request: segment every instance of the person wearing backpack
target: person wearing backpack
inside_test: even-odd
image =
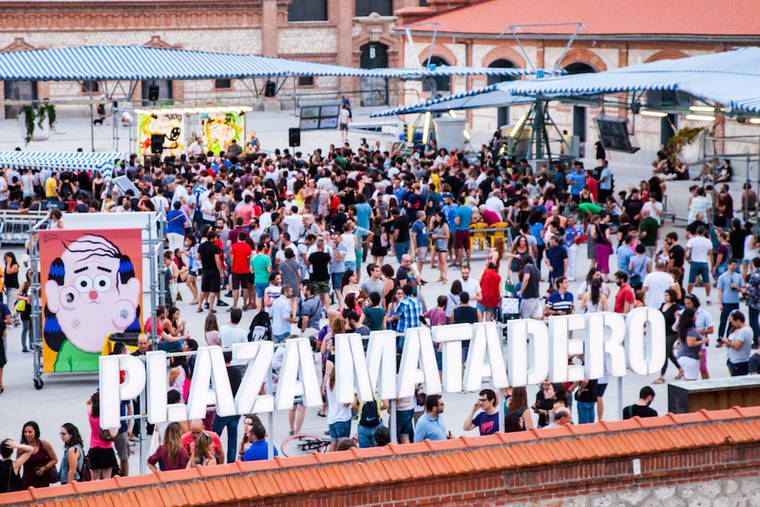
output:
[[[66,423],[61,427],[60,436],[64,444],[64,452],[59,472],[60,483],[65,484],[70,483],[75,480],[81,481],[81,473],[83,469],[85,454],[83,450],[83,442],[79,431],[77,427],[71,423]]]
[[[381,411],[388,410],[389,406],[387,400],[381,400],[375,395],[373,400],[368,402],[361,402],[356,394],[354,400],[352,407],[357,413],[358,428],[357,429],[359,445],[360,448],[374,447],[374,435],[376,430],[383,425]]]

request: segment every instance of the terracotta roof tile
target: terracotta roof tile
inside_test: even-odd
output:
[[[365,458],[363,459],[372,458],[385,457],[393,455],[393,452],[390,446],[385,446],[381,447],[374,447],[361,449],[355,448],[350,449],[354,455],[359,458]]]
[[[262,490],[266,490],[265,481],[259,481],[259,476],[249,475],[244,476],[235,476],[227,478],[228,487],[236,500],[254,499],[260,497],[268,496],[266,491],[262,494]],[[263,484],[261,489],[258,484]]]
[[[740,407],[736,406],[732,408],[740,413],[742,417],[760,417],[760,406],[748,407]]]
[[[73,485],[68,484],[66,485],[62,485],[45,488],[31,488],[28,490],[34,500],[38,501],[53,497],[76,494]]]
[[[198,481],[198,484],[204,485],[207,491],[208,496],[215,502],[224,503],[229,503],[235,501],[236,498],[229,481],[226,477],[213,480]]]
[[[200,474],[197,468],[185,469],[169,471],[159,471],[154,474],[155,480],[162,482],[168,482],[182,480],[192,480],[200,478]]]
[[[340,472],[339,465],[332,465],[321,469],[320,470],[320,474],[325,484],[327,489],[336,489],[346,487],[346,481],[344,477]]]
[[[426,452],[430,450],[428,443],[423,441],[424,442],[418,442],[407,444],[391,444],[388,446],[395,455],[415,454],[416,453]]]
[[[212,477],[231,474],[240,473],[241,469],[238,462],[232,462],[234,463],[229,463],[211,467],[195,467],[197,470],[201,478]]]
[[[137,475],[124,477],[116,476],[112,479],[117,483],[118,488],[123,489],[131,487],[139,487],[154,484],[157,482],[154,474],[146,474],[142,475]]]
[[[427,443],[432,451],[441,451],[467,448],[464,438],[460,437],[455,439],[449,439],[438,441],[428,441]],[[491,438],[493,435],[479,438],[479,445],[491,445],[499,443],[497,438]],[[492,440],[494,444],[491,444]]]

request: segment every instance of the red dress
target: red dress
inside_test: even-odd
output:
[[[481,299],[480,304],[487,309],[494,309],[498,307],[499,301],[499,290],[501,278],[497,271],[492,269],[486,269],[481,279],[480,285],[481,289]]]

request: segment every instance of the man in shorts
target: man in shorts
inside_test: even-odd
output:
[[[309,255],[307,261],[308,265],[312,268],[312,271],[310,279],[314,288],[314,293],[322,300],[323,308],[328,308],[330,300],[329,298],[330,288],[330,275],[328,267],[331,260],[330,254],[325,251],[325,240],[321,238],[316,241],[316,246],[317,250]]]
[[[462,250],[466,251],[466,264],[469,266],[471,258],[470,245],[470,227],[472,216],[472,209],[465,205],[465,195],[459,196],[459,206],[456,210],[456,218],[455,243],[454,245],[457,265],[461,266],[463,262]]]
[[[427,258],[429,247],[429,235],[425,221],[426,215],[424,211],[418,211],[416,219],[411,228],[411,233],[412,241],[415,246],[415,255],[419,274],[422,273],[423,264]]]
[[[211,312],[215,313],[215,304],[219,297],[221,285],[221,275],[222,271],[221,258],[221,251],[215,243],[216,237],[216,231],[210,230],[207,235],[207,239],[199,246],[198,251],[201,260],[202,268],[201,293],[198,302],[198,308],[197,310],[200,314],[203,310],[203,302],[208,299],[209,307]]]
[[[231,246],[230,250],[231,262],[231,281],[233,296],[233,302],[231,309],[237,307],[238,300],[241,287],[244,293],[244,302],[246,299],[245,293],[248,289],[248,285],[250,269],[249,265],[252,254],[252,250],[249,244],[245,240],[247,232],[239,232],[237,241]]]

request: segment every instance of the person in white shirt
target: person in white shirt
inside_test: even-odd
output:
[[[231,308],[230,313],[230,323],[222,326],[219,332],[219,336],[223,349],[227,350],[231,350],[234,344],[247,342],[247,334],[246,330],[239,326],[240,321],[242,317],[242,310],[239,308]],[[234,361],[230,364],[237,366],[246,364],[246,362],[238,360],[239,361]]]
[[[488,199],[486,199],[485,204],[486,209],[492,211],[501,217],[503,217],[503,211],[505,208],[504,202],[501,198],[501,193],[498,189],[493,191]]]
[[[663,204],[657,201],[654,194],[650,194],[648,201],[644,204],[641,211],[648,210],[651,217],[657,221],[658,225],[662,225],[662,215],[664,212]]]
[[[698,276],[701,276],[704,285],[707,298],[707,303],[710,304],[710,261],[712,257],[712,243],[706,236],[706,232],[705,228],[700,226],[697,230],[697,234],[686,243],[685,256],[690,265],[689,275],[687,289],[687,293],[691,294]]]
[[[197,157],[201,154],[203,153],[203,149],[202,142],[200,138],[196,138],[194,142],[188,147],[188,152],[195,157]]]
[[[304,229],[303,218],[298,212],[298,209],[295,205],[287,209],[291,212],[282,219],[287,228],[287,231],[292,239],[297,239],[301,237]]]
[[[283,286],[281,296],[274,300],[272,304],[270,313],[272,329],[272,334],[274,343],[281,343],[291,335],[291,324],[297,323],[298,319],[295,315],[292,298],[293,294],[292,286]]]
[[[475,300],[477,295],[480,291],[480,286],[478,281],[470,278],[470,270],[469,266],[462,266],[460,271],[461,275],[461,284],[463,292],[467,292],[471,300]]]
[[[677,290],[677,285],[674,281],[672,276],[666,271],[667,265],[662,259],[658,259],[655,264],[655,271],[647,274],[643,281],[642,289],[645,294],[645,303],[648,308],[660,309],[664,301],[665,291],[670,288]]]

